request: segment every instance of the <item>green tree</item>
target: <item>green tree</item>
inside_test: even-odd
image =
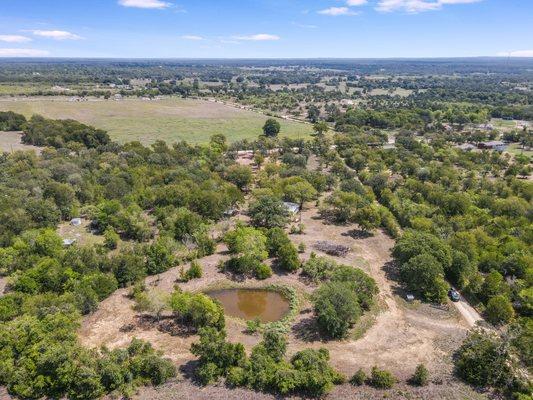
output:
[[[317,192],[315,188],[307,181],[300,181],[293,184],[289,185],[285,188],[285,195],[288,201],[296,202],[300,207],[301,210],[304,204],[304,203],[312,200],[316,198]]]
[[[412,259],[400,266],[400,275],[401,279],[405,284],[408,290],[412,291],[421,295],[424,300],[441,303],[445,301],[447,292],[447,285],[443,278],[444,275],[442,266],[435,257],[427,253],[423,253],[411,258]]]
[[[319,329],[326,335],[336,339],[345,337],[349,329],[359,318],[361,314],[361,310],[357,295],[352,289],[349,284],[342,282],[330,282],[322,285],[314,294],[314,309]]]
[[[289,242],[283,245],[279,248],[277,253],[279,266],[286,271],[293,272],[300,268],[301,264],[299,259],[297,250],[293,244]]]
[[[249,256],[258,260],[261,261],[268,257],[267,246],[267,237],[259,230],[252,227],[239,226],[227,233],[224,237],[224,241],[228,247],[228,249],[232,254]]]
[[[381,224],[381,214],[378,208],[372,205],[370,205],[365,207],[357,209],[350,218],[350,220],[358,224],[361,229],[365,232],[372,231],[379,227]]]
[[[426,386],[429,380],[429,372],[427,368],[426,368],[424,364],[419,364],[416,368],[415,372],[411,378],[410,377],[410,381],[413,385],[420,386]]]
[[[276,119],[270,118],[268,119],[267,119],[263,127],[263,134],[268,137],[276,137],[279,133],[281,128],[280,124]]]
[[[226,179],[230,182],[234,184],[240,189],[242,190],[249,186],[252,181],[253,176],[251,168],[247,166],[239,165],[233,165],[227,168],[226,175]]]
[[[512,305],[509,299],[505,296],[501,295],[498,295],[493,297],[488,301],[485,313],[488,321],[495,325],[499,325],[509,323],[513,318],[515,313]]]
[[[374,387],[378,389],[389,389],[393,387],[397,380],[391,372],[384,370],[378,368],[378,367],[374,366],[371,371],[371,374],[369,380],[369,384]]]
[[[272,196],[262,196],[250,205],[249,212],[251,222],[254,226],[259,227],[271,228],[278,227],[284,227],[287,223],[289,214],[282,201]]]

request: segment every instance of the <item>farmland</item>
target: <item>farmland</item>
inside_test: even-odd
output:
[[[231,143],[243,139],[255,139],[261,132],[266,116],[252,111],[244,110],[218,103],[199,100],[172,98],[148,101],[139,99],[126,99],[119,101],[107,100],[93,100],[77,102],[61,97],[52,98],[4,99],[0,100],[0,111],[12,111],[23,114],[27,117],[36,114],[55,119],[74,119],[108,131],[111,137],[120,143],[138,140],[144,144],[149,144],[161,139],[169,143],[185,140],[191,143],[206,143],[210,136],[217,133],[223,133]],[[281,129],[280,135],[292,138],[307,137],[312,130],[310,125],[280,119]]]

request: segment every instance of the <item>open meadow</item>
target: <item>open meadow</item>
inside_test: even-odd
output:
[[[65,97],[35,98],[0,99],[0,111],[12,111],[23,114],[27,117],[36,114],[55,119],[74,119],[108,131],[112,138],[121,143],[137,140],[147,145],[161,139],[169,143],[185,140],[191,143],[206,143],[212,134],[223,133],[231,143],[243,139],[254,139],[262,133],[262,127],[268,116],[255,112],[241,109],[218,103],[198,100],[175,98],[167,98],[159,100],[124,99],[119,101],[107,100],[71,101]],[[281,129],[280,136],[295,138],[308,136],[312,130],[311,125],[280,119]]]

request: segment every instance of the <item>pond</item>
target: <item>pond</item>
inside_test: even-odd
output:
[[[220,301],[226,314],[230,316],[237,317],[247,320],[252,320],[257,318],[264,323],[272,322],[280,320],[289,310],[289,301],[282,295],[276,291],[257,289],[223,289],[206,292],[206,294],[211,297]]]

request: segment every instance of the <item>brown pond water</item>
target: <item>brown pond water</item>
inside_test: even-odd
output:
[[[287,299],[277,292],[268,290],[250,289],[222,289],[207,292],[206,294],[211,297],[220,301],[226,314],[230,316],[237,317],[247,320],[252,320],[257,318],[263,323],[276,321],[282,318],[289,310],[289,303]]]

